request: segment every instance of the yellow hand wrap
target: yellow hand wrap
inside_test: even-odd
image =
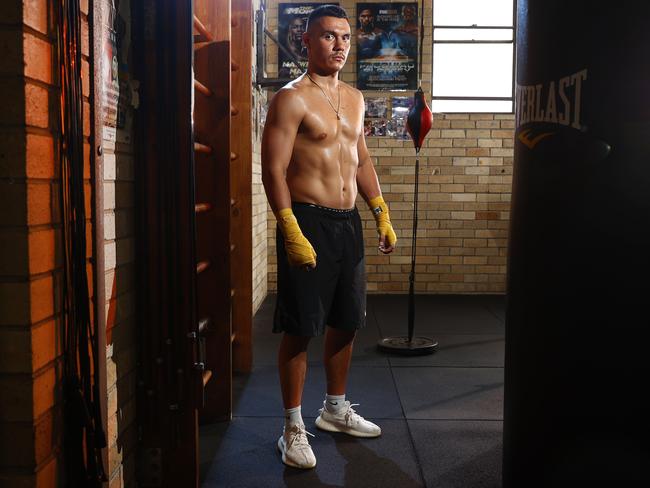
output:
[[[290,265],[295,266],[316,265],[316,253],[311,244],[302,232],[294,215],[291,208],[286,208],[278,211],[277,218],[279,226],[284,238],[284,243],[287,256]]]
[[[391,247],[395,246],[397,240],[396,233],[395,233],[390,220],[388,208],[382,196],[381,195],[369,200],[368,204],[372,212],[377,224],[377,229],[380,236],[386,236],[385,244]]]

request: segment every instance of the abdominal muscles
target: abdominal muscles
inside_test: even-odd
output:
[[[334,208],[353,208],[357,194],[356,175],[358,160],[355,145],[333,141],[329,144],[301,144],[296,141],[291,161],[287,170],[287,182],[293,201],[299,201]]]

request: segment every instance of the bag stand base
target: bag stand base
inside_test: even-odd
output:
[[[413,337],[410,342],[408,336],[392,336],[380,340],[377,345],[380,351],[410,356],[433,354],[438,346],[438,342],[432,339],[425,337]]]

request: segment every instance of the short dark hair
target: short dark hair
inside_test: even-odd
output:
[[[306,28],[308,29],[312,22],[322,17],[331,17],[342,18],[348,20],[348,16],[344,9],[338,5],[327,4],[321,5],[314,9],[309,15]]]

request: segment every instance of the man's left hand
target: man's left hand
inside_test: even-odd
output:
[[[379,195],[369,200],[368,204],[376,221],[377,227],[377,231],[380,237],[379,242],[379,249],[382,253],[387,254],[391,253],[396,246],[397,238],[390,219],[388,207],[381,195]]]

